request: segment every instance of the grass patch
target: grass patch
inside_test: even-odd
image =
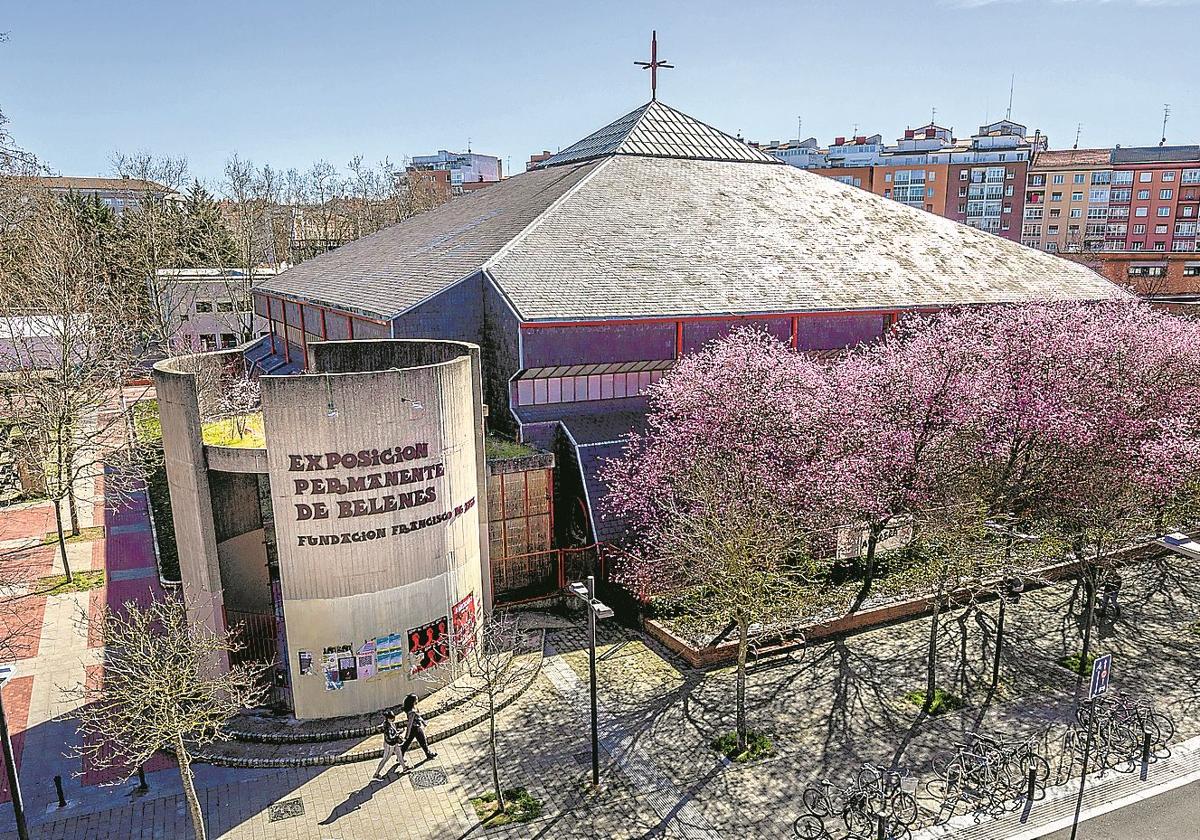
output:
[[[498,812],[496,793],[490,792],[471,799],[470,801],[480,822],[488,827],[495,827],[518,823],[526,823],[541,815],[542,805],[523,787],[504,790],[506,808],[504,812]]]
[[[739,751],[737,743],[737,732],[726,733],[714,739],[711,743],[712,749],[738,763],[746,763],[774,755],[775,751],[772,739],[768,736],[751,730],[747,735],[747,745],[745,749]]]
[[[1059,658],[1056,661],[1060,666],[1078,675],[1080,666],[1080,656],[1077,652]],[[1093,653],[1089,652],[1084,669],[1085,674],[1090,672],[1097,655]]]
[[[105,533],[105,526],[93,526],[80,529],[80,533],[76,535],[70,535],[64,528],[65,540],[66,543],[71,543],[88,542],[103,538]],[[54,532],[48,532],[42,537],[42,545],[58,544],[58,535],[56,531]]]
[[[963,698],[937,687],[928,714],[933,717],[964,708],[967,704]],[[926,693],[923,689],[909,692],[904,695],[905,700],[919,708],[925,708]]]
[[[105,574],[102,570],[76,571],[72,581],[68,582],[65,575],[54,575],[41,578],[37,581],[36,589],[37,594],[53,595],[86,591],[97,588],[103,585],[105,581]]]
[[[1196,635],[1200,635],[1200,622],[1196,622],[1188,627],[1189,632]]]
[[[489,460],[505,460],[525,457],[536,454],[536,450],[520,443],[489,433],[485,438],[485,457]]]
[[[204,445],[238,448],[265,448],[265,435],[263,425],[263,416],[260,411],[245,415],[244,420],[244,434],[240,434],[234,418],[222,418],[204,422],[202,428],[202,437]]]
[[[177,547],[172,515],[171,501],[161,442],[161,427],[156,400],[142,400],[134,404],[132,411],[135,433],[141,445],[154,451],[149,457],[153,466],[146,478],[149,501],[154,520],[160,563],[160,571],[165,580],[180,581],[180,574]]]

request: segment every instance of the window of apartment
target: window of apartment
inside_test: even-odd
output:
[[[964,181],[968,180],[969,176],[968,170],[964,169],[959,171],[960,180]]]
[[[1071,200],[1077,202],[1083,200],[1083,191],[1075,191],[1071,193]]]
[[[957,213],[965,213],[967,207],[966,203],[962,203],[960,202],[957,207]]]
[[[1003,205],[1002,212],[1005,213],[1012,213],[1012,206],[1009,202]]]
[[[203,351],[211,351],[217,349],[216,334],[199,334],[200,349]]]
[[[926,174],[927,181],[932,181],[936,179],[936,171],[928,171]]]
[[[888,172],[886,173],[885,174],[885,179],[884,177],[885,182],[892,182],[893,178],[892,177],[892,173]]]
[[[1158,251],[1166,251],[1166,243],[1162,241],[1156,241],[1153,245],[1153,250]]]
[[[1171,213],[1171,208],[1168,206],[1162,206],[1157,208],[1157,217],[1169,217]]]
[[[1110,201],[1115,202],[1129,202],[1131,198],[1131,189],[1114,189],[1110,191]]]
[[[1133,277],[1158,277],[1165,276],[1166,270],[1165,266],[1130,266],[1127,270],[1127,275]]]
[[[233,301],[229,300],[221,300],[216,302],[216,312],[228,313],[233,312],[234,308]]]
[[[1057,235],[1060,230],[1060,225],[1048,225],[1047,230],[1047,235]]]
[[[1195,190],[1190,189],[1185,191],[1181,197],[1181,200],[1188,201],[1193,201],[1197,199],[1197,194]]]
[[[1185,265],[1183,269],[1183,276],[1200,276],[1200,265]]]
[[[1075,219],[1082,218],[1082,208],[1072,208],[1069,212],[1069,217]]]
[[[1027,219],[1043,219],[1043,208],[1039,207],[1026,207],[1024,211],[1024,217]]]
[[[1090,207],[1087,212],[1087,218],[1092,219],[1103,219],[1108,217],[1108,208],[1104,207]]]
[[[1168,231],[1168,225],[1164,224],[1156,224],[1154,232],[1156,234],[1166,234]]]
[[[195,302],[195,311],[198,313],[208,313],[213,311],[212,302],[208,301],[201,301],[199,300]]]
[[[1123,185],[1132,184],[1133,180],[1133,173],[1128,171],[1116,171],[1111,173],[1111,185]]]
[[[1014,196],[1014,189],[1012,185],[1007,185],[1005,191],[1005,196],[1010,197]]]
[[[1181,222],[1176,223],[1174,232],[1176,236],[1186,236],[1191,237],[1196,235],[1198,227],[1196,222]]]
[[[1059,218],[1062,211],[1058,208],[1052,208],[1049,214],[1051,218]]]
[[[1137,192],[1137,196],[1138,200],[1149,200],[1150,196],[1150,190],[1142,189]]]
[[[1200,183],[1200,168],[1195,169],[1186,169],[1182,171],[1181,183],[1189,184]]]
[[[959,186],[958,197],[967,197],[967,186]]]
[[[1102,188],[1098,189],[1093,189],[1089,190],[1089,202],[1096,203],[1106,203],[1109,199],[1109,190]]]
[[[1192,216],[1195,208],[1191,206],[1185,206],[1181,208],[1181,215],[1187,217]]]
[[[1129,250],[1136,251],[1140,251],[1145,250],[1145,243],[1141,241],[1135,241],[1130,244]]]
[[[1005,174],[1006,179],[1013,179],[1015,176],[1015,170],[1011,168],[1006,170],[1006,176]]]
[[[237,346],[237,336],[232,333],[222,333],[220,336],[220,345],[222,349],[229,349]]]
[[[1148,208],[1144,207],[1137,207],[1134,214],[1137,217],[1148,217]]]
[[[1052,177],[1052,184],[1059,185],[1064,183],[1065,177],[1063,174],[1054,174]]]
[[[1146,224],[1135,224],[1133,227],[1133,231],[1134,235],[1142,235],[1146,233]]]
[[[1091,174],[1091,183],[1094,185],[1105,185],[1110,183],[1112,174],[1110,171],[1098,171]]]
[[[1040,174],[1030,174],[1028,180],[1028,186],[1043,186],[1045,183],[1045,176]]]
[[[1173,196],[1173,189],[1160,189],[1160,200],[1171,200]]]
[[[1085,173],[1076,173],[1073,177],[1073,184],[1081,184],[1085,183]]]
[[[1164,182],[1173,182],[1175,179],[1175,170],[1168,170],[1161,173],[1161,180]]]
[[[926,193],[927,197],[933,197],[935,193],[934,188],[931,187],[927,188]]]
[[[1049,252],[1058,252],[1058,247],[1057,243],[1053,242],[1047,242],[1045,248],[1045,250]]]
[[[1138,181],[1142,183],[1148,183],[1152,181],[1153,177],[1153,173],[1147,171],[1139,172]]]
[[[1128,218],[1129,214],[1129,207],[1108,207],[1108,214],[1110,218]]]
[[[1193,242],[1180,239],[1177,239],[1172,242],[1171,250],[1175,252],[1182,252],[1191,251],[1194,247]]]
[[[1050,201],[1062,201],[1062,192],[1056,191],[1051,193]]]
[[[1068,235],[1077,235],[1080,229],[1079,225],[1068,225]]]

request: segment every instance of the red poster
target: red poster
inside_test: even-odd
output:
[[[470,593],[452,607],[453,641],[459,655],[465,654],[472,649],[475,643],[476,619],[474,593]]]
[[[449,662],[449,636],[447,632],[447,617],[443,616],[438,619],[423,626],[408,630],[410,656],[412,660],[411,673],[417,673]]]

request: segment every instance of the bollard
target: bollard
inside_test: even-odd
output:
[[[887,834],[886,817],[883,815],[878,815],[877,820],[877,840],[889,840]]]
[[[1036,779],[1037,771],[1035,766],[1031,766],[1029,770],[1027,793],[1027,801],[1033,801],[1035,797],[1036,785]]]
[[[1143,766],[1147,766],[1150,760],[1151,748],[1151,735],[1148,731],[1143,733],[1142,754],[1142,762]]]
[[[54,779],[58,800],[58,808],[64,808],[67,804],[64,793],[62,779],[61,775],[56,775]]]

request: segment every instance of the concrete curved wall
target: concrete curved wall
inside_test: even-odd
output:
[[[197,610],[231,601],[221,587],[221,565],[213,535],[210,478],[225,473],[267,472],[291,697],[297,719],[365,713],[399,703],[407,693],[428,694],[450,670],[432,664],[455,655],[456,616],[460,643],[475,638],[477,619],[491,600],[487,551],[483,408],[478,347],[460,342],[382,340],[317,343],[309,347],[309,374],[260,378],[266,451],[256,450],[229,450],[201,445],[195,378],[175,363],[156,368],[177,529],[196,541],[180,547],[181,565]],[[386,643],[394,651],[387,659],[370,657]],[[327,680],[326,661],[336,665]]]

